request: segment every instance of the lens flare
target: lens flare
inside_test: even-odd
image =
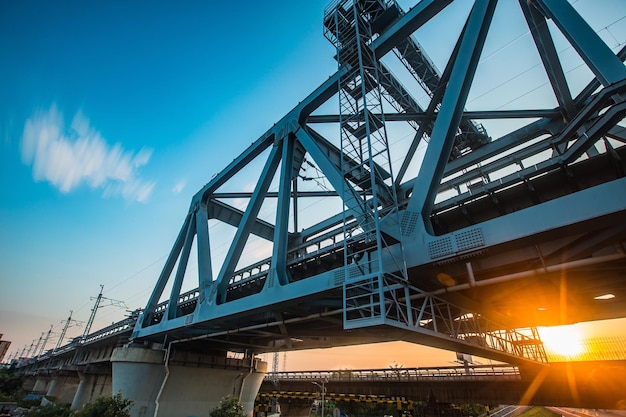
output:
[[[566,359],[571,359],[583,353],[585,349],[582,340],[581,334],[578,328],[574,325],[565,325],[567,326],[544,327],[539,328],[539,332],[540,334],[548,355],[552,355],[565,358]]]

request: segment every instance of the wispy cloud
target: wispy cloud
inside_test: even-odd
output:
[[[178,194],[182,192],[186,186],[186,180],[180,180],[180,181],[176,183],[172,190],[173,195],[174,194]]]
[[[47,181],[64,193],[68,193],[85,183],[92,189],[101,189],[104,197],[115,197],[120,196],[129,201],[147,202],[156,183],[139,178],[139,169],[149,162],[153,150],[143,149],[137,152],[127,151],[119,144],[111,145],[90,125],[88,120],[80,113],[76,114],[67,129],[62,115],[54,105],[47,111],[39,111],[26,121],[22,137],[21,146],[22,160],[25,164],[33,166],[33,176],[36,181]]]

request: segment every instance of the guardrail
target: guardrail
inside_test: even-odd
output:
[[[281,372],[270,372],[265,375],[265,379],[271,381],[300,382],[314,381],[335,382],[409,382],[422,380],[449,379],[483,379],[491,377],[517,379],[521,378],[520,370],[515,366],[507,365],[473,365],[468,367],[460,366],[455,366],[416,368],[395,368],[360,370],[333,370],[311,371]]]

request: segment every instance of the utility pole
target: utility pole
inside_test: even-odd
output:
[[[100,292],[98,296],[96,297],[96,301],[93,308],[92,308],[90,317],[85,327],[82,337],[84,338],[88,335],[92,325],[95,318],[96,313],[99,307],[99,305],[102,299],[103,293],[103,285],[100,285]]]
[[[54,325],[51,325],[49,330],[46,335],[44,339],[39,352],[38,355],[40,355],[44,352],[45,348],[46,345],[52,332],[53,326]]]
[[[324,380],[321,381],[321,385],[318,383],[314,381],[311,382],[316,385],[321,389],[321,393],[322,409],[321,417],[325,417],[324,412],[325,414],[325,392],[326,394],[325,382]]]
[[[56,346],[53,351],[55,351],[60,347],[65,336],[68,328],[72,326],[73,325],[78,325],[82,323],[75,320],[72,320],[72,318],[73,310],[70,310],[69,317],[65,320],[65,324],[62,331]]]
[[[34,341],[35,343],[34,339],[31,343],[31,344],[27,351],[26,356],[26,357],[30,357],[31,351],[34,345]]]
[[[34,348],[33,351],[33,356],[37,356],[38,355],[37,353],[40,345],[42,341],[43,337],[45,333],[43,332],[42,332],[39,339],[38,339],[37,343]]]
[[[273,354],[272,369],[272,381],[275,387],[278,387],[278,377],[279,357],[279,352],[274,352]]]
[[[128,308],[123,301],[115,300],[110,299],[106,297],[103,297],[103,289],[104,285],[100,285],[101,289],[98,295],[95,299],[96,301],[93,308],[92,308],[90,317],[88,321],[82,336],[83,339],[88,335],[95,319],[97,311],[103,299],[109,301],[109,305],[111,305],[123,308]],[[91,297],[92,301],[95,297]]]

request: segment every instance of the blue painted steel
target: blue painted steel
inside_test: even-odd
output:
[[[178,266],[171,290],[167,311],[167,318],[171,319],[176,317],[178,308],[178,299],[179,299],[184,278],[194,237],[196,225],[196,213],[195,212],[187,224],[187,228],[181,253],[180,253]]]
[[[570,3],[564,0],[533,0],[547,17],[551,18],[598,79],[605,87],[626,78],[626,69],[623,64],[575,10]]]
[[[209,242],[208,215],[208,210],[205,203],[201,203],[198,207],[195,218],[196,218],[197,257],[198,259],[198,276],[199,302],[203,302],[207,297],[209,289],[213,283],[211,254]]]
[[[534,7],[530,5],[525,0],[520,0],[520,6],[531,30],[532,35],[549,78],[557,99],[565,117],[570,118],[575,115],[575,108],[563,69],[559,60],[557,51],[548,28],[546,18]]]
[[[497,2],[485,0],[475,2],[459,43],[459,52],[456,58],[435,124],[429,145],[414,188],[413,194],[408,205],[408,210],[420,213],[424,219],[428,218],[438,190],[459,124],[478,62],[495,8]]]
[[[160,298],[166,286],[172,271],[180,253],[184,243],[184,237],[189,226],[190,221],[193,216],[193,212],[191,212],[186,215],[185,221],[182,227],[160,275],[146,306],[142,324],[145,325],[149,325],[152,319]]]
[[[218,304],[226,301],[226,289],[229,283],[231,277],[239,260],[250,233],[252,225],[256,218],[263,202],[263,196],[266,192],[274,175],[280,161],[280,148],[277,146],[273,146],[269,155],[265,166],[261,174],[260,180],[257,184],[241,222],[233,239],[233,241],[216,280],[216,284],[211,288],[216,294]]]
[[[378,88],[391,103],[378,110],[351,113],[355,125],[366,126],[364,139],[390,122],[411,121],[420,125],[406,155],[388,166],[372,158],[350,155],[327,130],[313,130],[311,123],[333,123],[338,136],[343,114],[325,115],[316,110],[335,99],[349,78],[349,67],[342,67],[221,171],[193,197],[190,209],[145,309],[133,332],[133,339],[162,341],[166,337],[211,339],[220,348],[259,352],[330,346],[399,339],[511,361],[536,360],[528,338],[508,329],[529,321],[486,307],[472,297],[491,294],[482,290],[499,283],[576,269],[576,265],[612,265],[607,271],[623,271],[624,255],[618,252],[621,232],[607,233],[611,225],[626,223],[626,180],[620,160],[624,148],[615,150],[607,138],[624,139],[614,128],[626,115],[626,70],[621,62],[568,4],[545,0],[522,6],[529,25],[538,31],[535,41],[559,105],[554,109],[463,112],[496,1],[477,0],[443,74],[424,87],[432,93],[426,112],[420,112],[412,93],[384,66],[384,76],[344,89],[358,98]],[[360,79],[367,81],[377,67],[377,61],[452,2],[424,0],[406,13],[384,14],[385,9],[370,9],[367,19],[391,19],[377,26],[380,32],[357,44],[365,58],[359,67]],[[367,317],[364,306],[379,310],[381,316],[368,322],[373,328],[342,331],[344,283],[352,268],[341,260],[347,252],[343,229],[354,230],[367,219],[375,220],[376,246],[365,239],[359,253],[370,260],[384,246],[376,263],[385,274],[355,282],[350,297],[358,302],[352,311]],[[454,141],[465,133],[456,128],[469,118],[536,117],[542,118],[495,140],[450,158]],[[545,17],[553,19],[597,77],[573,100],[545,24]],[[300,197],[336,198],[339,194],[346,208],[303,228],[290,227],[290,206],[295,208]],[[223,264],[213,265],[208,223],[212,219],[238,228]],[[217,191],[265,153],[270,153],[253,193]],[[251,233],[273,244],[270,257],[235,271]],[[311,162],[335,191],[298,191],[300,167]],[[198,249],[198,289],[181,294],[181,286],[194,238]],[[418,177],[403,180],[421,137],[431,136]],[[275,224],[258,218],[259,207],[268,198],[276,199]],[[445,286],[432,276],[462,266]],[[224,200],[233,197],[250,199],[244,213]],[[388,276],[402,269],[398,260],[409,269],[404,285]],[[595,144],[604,145],[607,163],[599,166]],[[277,192],[267,192],[280,164]],[[552,156],[531,164],[525,161],[550,151]],[[394,164],[400,165],[401,179],[392,184]],[[584,179],[582,188],[569,187],[571,179]],[[485,343],[493,339],[502,341],[503,350]],[[167,298],[162,295],[171,278],[172,290]],[[332,32],[332,22],[325,20],[326,32]],[[212,266],[219,267],[218,277],[212,277]],[[445,191],[453,194],[435,202]],[[436,224],[442,218],[452,226]],[[377,1],[357,0],[375,6]],[[493,323],[479,331],[475,326]],[[350,145],[361,146],[358,138]]]
[[[282,160],[280,178],[278,199],[276,213],[276,225],[272,258],[271,274],[265,285],[272,286],[277,278],[279,284],[286,285],[289,280],[285,256],[281,256],[288,252],[288,239],[289,235],[288,226],[288,222],[282,219],[289,219],[289,205],[290,203],[293,165],[293,161],[295,138],[290,135],[282,140]]]
[[[386,31],[378,37],[372,42],[371,47],[375,54],[380,58],[393,49],[397,42],[409,36],[442,10],[452,2],[452,0],[422,0],[417,5],[412,8],[400,19],[396,22]]]

